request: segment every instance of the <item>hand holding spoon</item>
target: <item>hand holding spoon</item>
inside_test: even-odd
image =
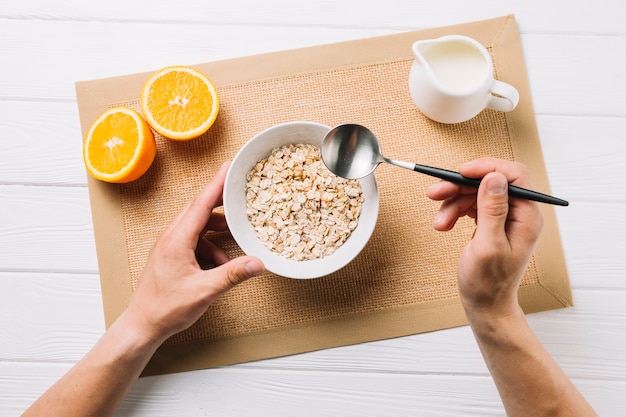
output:
[[[482,179],[468,178],[454,171],[390,159],[383,156],[379,142],[375,135],[366,127],[355,124],[344,124],[331,129],[326,135],[322,142],[321,151],[323,161],[330,171],[342,178],[355,179],[364,177],[373,172],[380,163],[384,162],[435,177],[461,185],[478,188]],[[570,205],[567,201],[548,195],[509,184],[508,191],[510,196],[555,205],[566,206]]]

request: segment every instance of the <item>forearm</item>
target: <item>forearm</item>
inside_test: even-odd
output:
[[[545,349],[530,328],[521,309],[517,308],[514,313],[502,318],[493,318],[486,314],[467,311],[469,320],[485,360],[495,382],[508,415],[513,416],[595,416],[596,414],[577,389]]]
[[[123,315],[111,327],[89,353],[32,405],[22,416],[61,416],[65,417],[82,416],[111,416],[142,371],[158,346],[157,342],[149,340],[136,332],[137,328],[129,317]]]

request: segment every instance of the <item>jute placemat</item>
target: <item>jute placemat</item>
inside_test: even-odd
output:
[[[452,169],[468,160],[487,155],[527,163],[537,189],[549,192],[515,19],[512,15],[480,22],[197,65],[216,82],[221,99],[220,117],[206,135],[189,142],[171,142],[157,135],[158,151],[154,165],[142,179],[120,186],[89,180],[90,191],[107,326],[123,311],[137,282],[153,242],[193,195],[207,183],[225,159],[232,159],[240,147],[259,131],[277,123],[299,120],[319,122],[330,126],[348,122],[365,124],[380,137],[384,153],[389,157]],[[211,367],[446,328],[466,323],[458,298],[455,273],[458,256],[474,231],[474,222],[464,219],[449,233],[436,233],[431,225],[439,205],[425,198],[425,190],[434,179],[390,166],[380,166],[376,172],[380,195],[380,214],[376,229],[365,249],[354,262],[330,276],[312,280],[293,280],[266,273],[241,285],[219,299],[194,326],[166,341],[148,366],[145,375]],[[487,110],[468,122],[454,125],[437,124],[420,114],[409,97],[407,81],[412,61],[411,43],[452,33],[470,35],[485,45],[493,55],[496,77],[517,86],[522,98],[516,111],[506,114]],[[522,283],[520,301],[527,312],[564,307],[573,304],[553,207],[543,206],[547,227]],[[106,107],[123,104],[138,109],[139,92],[148,74],[135,74],[115,78],[76,83],[83,132]],[[228,232],[209,236],[231,256],[243,254]]]

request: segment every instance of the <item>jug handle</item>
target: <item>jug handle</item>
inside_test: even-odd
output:
[[[517,105],[519,101],[519,93],[512,85],[495,79],[494,82],[490,90],[491,94],[486,107],[490,109],[506,112],[512,111]]]

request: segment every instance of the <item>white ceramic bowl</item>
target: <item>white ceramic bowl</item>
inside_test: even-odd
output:
[[[233,160],[225,181],[223,198],[225,216],[231,232],[236,242],[246,254],[258,257],[263,261],[267,270],[281,276],[300,279],[307,279],[320,277],[333,273],[351,262],[361,251],[368,241],[376,225],[379,207],[379,199],[376,181],[373,173],[360,180],[364,195],[364,202],[358,225],[341,247],[332,254],[319,259],[299,261],[286,258],[270,250],[258,239],[247,217],[246,210],[247,204],[245,190],[247,172],[255,166],[258,161],[267,157],[274,148],[290,144],[312,144],[319,147],[330,127],[312,122],[289,122],[271,127],[261,132],[248,141],[239,151]]]

